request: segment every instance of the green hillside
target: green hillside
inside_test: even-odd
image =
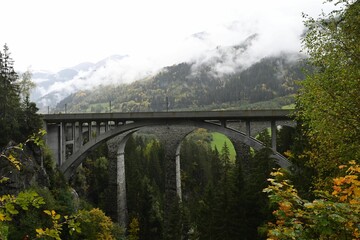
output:
[[[212,149],[215,149],[215,146],[220,152],[223,147],[225,142],[229,148],[230,154],[230,159],[233,161],[235,161],[236,155],[234,147],[231,141],[224,135],[220,133],[214,132],[215,133],[211,133],[212,137],[212,140],[211,145]]]

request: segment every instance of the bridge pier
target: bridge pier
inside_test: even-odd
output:
[[[111,171],[110,178],[110,186],[115,193],[116,191],[116,199],[110,200],[109,204],[110,208],[108,210],[111,214],[112,218],[117,220],[117,221],[122,227],[126,228],[128,223],[128,217],[127,202],[126,191],[125,158],[125,149],[126,143],[129,138],[134,131],[131,131],[125,134],[122,134],[112,139],[107,142],[108,150],[108,155],[110,163],[109,167],[109,171]],[[114,210],[114,206],[116,206]]]
[[[178,205],[181,200],[181,185],[180,152],[181,141],[191,132],[195,129],[195,128],[179,126],[169,126],[167,127],[156,127],[150,131],[154,131],[164,147],[165,175],[165,206],[164,210],[165,214],[165,225],[168,221],[168,217],[173,210],[178,208]],[[108,206],[117,206],[107,209],[113,219],[116,219],[121,226],[126,227],[128,223],[128,215],[126,193],[125,156],[124,152],[127,141],[134,131],[133,131],[117,136],[107,142],[110,165],[109,169],[111,172],[110,186],[113,192],[116,192],[116,199],[109,199]],[[116,172],[112,170],[116,168]]]
[[[227,135],[228,139],[229,138],[233,145],[236,155],[236,161],[240,166],[243,171],[241,172],[245,173],[249,171],[248,170],[250,165],[250,147],[236,138],[237,137]]]
[[[181,225],[181,219],[179,216],[180,212],[181,193],[181,180],[180,153],[181,143],[185,137],[195,129],[195,127],[187,126],[168,125],[168,126],[160,128],[160,130],[156,129],[156,134],[162,143],[164,147],[165,175],[165,193],[164,216],[164,239],[173,239],[172,235],[173,236],[181,236],[181,232],[175,233],[174,231],[180,229],[174,229],[173,226],[176,225],[178,226]],[[174,222],[179,221],[176,223]]]

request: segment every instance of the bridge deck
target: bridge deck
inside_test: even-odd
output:
[[[258,121],[281,120],[285,120],[294,119],[291,116],[292,111],[288,110],[239,110],[237,111],[190,111],[168,112],[125,112],[103,113],[74,113],[44,114],[43,116],[43,120],[48,123],[64,122],[87,121],[121,121],[152,120],[228,120],[245,120]]]

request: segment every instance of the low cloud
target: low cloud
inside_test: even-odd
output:
[[[297,7],[290,8],[291,3],[287,3],[278,9],[268,9],[272,4],[262,2],[265,6],[250,9],[256,9],[256,14],[245,8],[240,15],[225,23],[218,22],[208,27],[192,33],[181,39],[177,36],[175,41],[154,41],[150,36],[151,30],[145,31],[150,34],[135,37],[138,44],[141,36],[142,41],[136,50],[132,49],[127,52],[128,56],[120,59],[110,57],[101,65],[85,71],[81,71],[73,78],[66,81],[57,81],[48,87],[42,87],[40,80],[37,91],[43,96],[55,92],[60,99],[78,90],[90,89],[100,85],[130,83],[154,75],[164,67],[183,62],[194,62],[194,72],[200,66],[207,64],[212,66],[212,75],[219,76],[243,70],[265,57],[278,55],[284,52],[299,52],[301,45],[300,37],[304,30],[301,13]],[[306,6],[310,9],[311,5],[309,0]],[[45,103],[50,105],[49,100]],[[126,34],[125,38],[130,38]],[[172,39],[168,35],[167,39]]]

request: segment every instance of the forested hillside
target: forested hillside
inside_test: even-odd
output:
[[[110,112],[110,101],[112,111],[128,112],[133,111],[165,111],[168,105],[168,110],[202,110],[240,108],[251,108],[252,103],[267,101],[295,93],[298,88],[294,81],[304,79],[303,70],[305,66],[302,55],[292,54],[284,54],[276,57],[267,57],[245,69],[230,73],[219,73],[215,71],[214,64],[206,63],[200,65],[193,63],[183,63],[167,67],[154,76],[128,84],[99,86],[92,91],[80,91],[69,96],[58,103],[55,112],[64,111],[65,103],[69,112]],[[279,108],[294,102],[290,97],[285,100],[280,100],[274,108]]]

